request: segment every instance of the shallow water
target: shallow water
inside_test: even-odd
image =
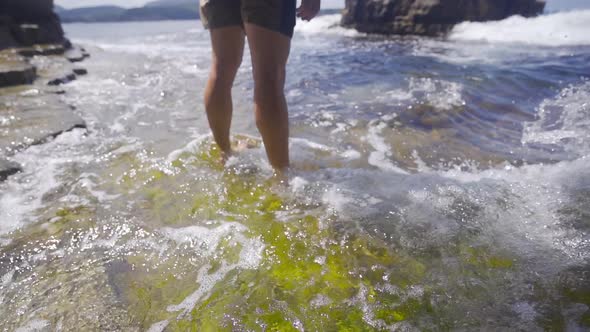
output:
[[[69,36],[93,55],[84,65],[91,74],[66,86],[64,101],[75,106],[90,128],[65,133],[46,145],[35,146],[13,156],[26,170],[0,185],[0,323],[3,330],[179,330],[354,331],[377,330],[584,330],[590,328],[590,39],[578,29],[590,23],[589,11],[458,27],[448,40],[367,36],[333,26],[338,16],[325,16],[296,28],[286,90],[290,111],[293,170],[287,187],[273,181],[254,123],[251,102],[253,88],[247,51],[234,88],[234,141],[247,140],[252,147],[229,160],[226,170],[219,167],[202,106],[202,93],[209,65],[209,36],[197,22],[175,22],[65,25]]]

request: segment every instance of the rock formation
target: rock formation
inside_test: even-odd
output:
[[[2,0],[0,3],[0,49],[11,47],[28,47],[39,44],[59,44],[63,45],[67,44],[58,16],[53,12],[53,0]]]
[[[65,37],[59,18],[53,12],[53,0],[0,0],[0,182],[10,176],[23,170],[23,167],[10,160],[15,154],[33,145],[41,144],[69,130],[86,127],[84,120],[74,113],[71,107],[63,103],[56,94],[64,91],[56,89],[50,85],[64,84],[76,78],[75,70],[81,75],[87,72],[81,68],[73,68],[72,62],[80,62],[89,56],[83,48],[74,48]],[[64,55],[55,57],[37,58],[31,62],[30,58],[44,55]]]
[[[385,34],[436,36],[444,35],[450,31],[455,24],[465,21],[479,21],[500,20],[513,15],[521,15],[527,17],[538,15],[543,12],[546,3],[541,0],[346,0],[341,24],[345,27],[354,28],[361,32]]]
[[[30,57],[36,55],[48,55],[63,54],[71,45],[65,36],[59,19],[53,10],[54,5],[53,0],[1,0],[0,5],[0,51],[13,48],[13,51],[5,51],[0,53],[0,87],[32,83],[36,76],[35,69],[19,56]]]

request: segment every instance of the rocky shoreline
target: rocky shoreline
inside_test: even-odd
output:
[[[59,19],[53,11],[53,0],[5,0],[0,5],[0,61],[0,182],[22,170],[23,166],[11,160],[15,154],[33,145],[42,144],[65,132],[78,128],[86,128],[86,122],[74,113],[74,108],[64,103],[58,95],[65,93],[59,86],[67,83],[88,72],[75,64],[90,56],[84,49],[73,46],[65,37]]]

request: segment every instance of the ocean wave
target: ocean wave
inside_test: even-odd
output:
[[[449,37],[449,40],[458,41],[483,41],[492,43],[496,42],[515,43],[522,43],[549,46],[563,46],[590,45],[590,34],[588,34],[588,28],[590,25],[590,10],[581,10],[579,11],[558,13],[531,18],[526,18],[519,16],[514,16],[501,21],[487,22],[465,22],[458,25],[454,28]]]
[[[560,147],[580,155],[587,155],[590,151],[590,107],[590,81],[586,81],[579,85],[571,85],[561,91],[561,92],[556,98],[544,100],[538,108],[538,120],[525,124],[522,140],[523,144],[535,144],[535,143],[553,146],[557,149]]]
[[[346,36],[352,37],[361,34],[353,29],[344,28],[340,26],[341,14],[332,14],[330,15],[324,15],[317,17],[312,20],[308,22],[302,21],[298,21],[294,32],[305,35],[326,34]]]

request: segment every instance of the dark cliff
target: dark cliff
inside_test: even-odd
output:
[[[2,0],[0,3],[0,49],[15,47],[29,47],[33,45],[58,44],[66,46],[69,45],[66,39],[59,19],[53,10],[54,5],[53,0]]]
[[[354,28],[361,32],[386,34],[440,36],[450,31],[455,24],[466,21],[479,21],[500,20],[513,15],[521,15],[527,17],[534,16],[542,13],[546,2],[539,0],[347,0],[342,20],[342,26]]]

